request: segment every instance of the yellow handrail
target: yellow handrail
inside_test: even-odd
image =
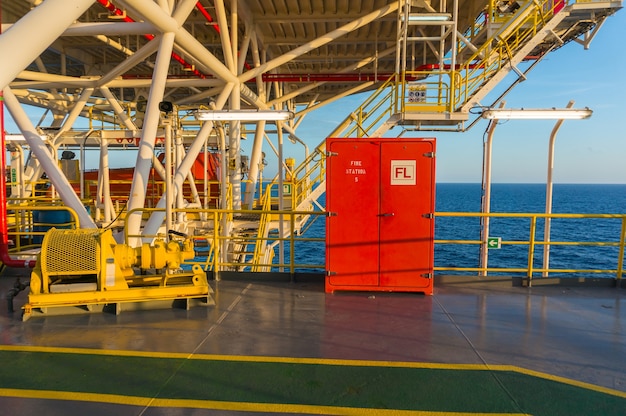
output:
[[[199,264],[206,270],[212,270],[217,279],[220,271],[231,270],[263,271],[272,268],[287,268],[292,275],[298,269],[324,269],[323,256],[320,263],[295,263],[296,243],[319,244],[322,254],[325,240],[325,236],[315,237],[304,237],[295,233],[295,219],[303,215],[310,215],[325,216],[325,212],[258,210],[198,209],[186,208],[184,209],[174,209],[174,213],[181,212],[198,215],[205,214],[207,218],[211,218],[214,224],[219,224],[222,217],[238,214],[248,215],[252,214],[264,216],[281,215],[285,217],[284,224],[288,230],[287,237],[271,236],[272,240],[286,242],[291,254],[287,263],[266,263],[259,261],[253,264],[234,261],[227,261],[221,258],[219,250],[222,242],[232,239],[232,235],[228,235],[220,227],[205,236],[196,234],[193,239],[205,238],[212,243],[212,250],[209,254],[210,258],[202,260],[190,260],[184,264]],[[161,235],[130,235],[125,227],[124,234],[125,242],[137,237],[146,238],[165,237]],[[145,215],[154,212],[164,212],[164,209],[150,208],[129,210],[129,216],[138,211]],[[257,237],[251,236],[250,239],[266,241],[271,238],[258,232]]]
[[[392,75],[358,108],[352,112],[331,136],[338,137],[367,137],[387,119],[394,114],[408,112],[441,113],[452,113],[460,110],[487,82],[508,65],[517,52],[537,34],[555,14],[555,5],[553,0],[538,0],[525,2],[513,13],[501,13],[496,6],[495,0],[491,0],[486,10],[480,13],[473,24],[465,34],[471,43],[476,39],[478,43],[468,58],[452,67],[435,65]],[[460,42],[459,53],[468,46],[464,43]],[[480,38],[481,32],[488,33],[486,37]]]
[[[501,244],[503,248],[516,246],[527,247],[525,263],[512,267],[497,267],[486,264],[482,267],[462,267],[454,265],[439,265],[439,259],[435,258],[435,272],[457,272],[523,274],[530,283],[534,279],[541,279],[540,275],[545,272],[554,275],[574,274],[587,275],[611,274],[620,282],[624,273],[624,258],[626,247],[626,214],[576,214],[435,212],[436,222],[448,217],[461,219],[486,217],[528,222],[528,232],[523,237],[519,237],[519,231],[514,231],[514,235],[501,234]],[[195,209],[190,208],[173,210],[177,212],[184,212],[193,216],[206,218],[218,228],[206,230],[204,236],[198,229],[193,238],[206,240],[211,246],[205,259],[192,261],[188,263],[199,264],[206,270],[211,270],[217,274],[223,270],[240,270],[261,271],[276,268],[287,268],[292,274],[297,270],[324,269],[325,236],[305,237],[296,231],[296,219],[304,215],[324,217],[325,212],[317,211],[279,211],[264,209],[270,207],[266,202],[263,210]],[[254,264],[226,260],[220,256],[221,243],[233,238],[219,226],[224,216],[231,217],[235,214],[254,214],[267,218],[260,224],[258,236],[250,236],[251,241],[266,243],[270,240],[284,242],[290,253],[287,263],[281,264],[263,261],[261,254],[256,252]],[[604,263],[595,268],[574,268],[535,267],[535,249],[547,246],[557,246],[585,248],[612,248],[617,251],[617,258],[611,256],[614,267],[608,266]],[[620,222],[618,238],[578,241],[563,239],[546,241],[540,238],[542,229],[539,225],[548,218],[566,220],[612,220]],[[35,225],[31,214],[33,210],[68,210],[71,220],[66,224],[38,224],[44,226],[68,226],[72,228],[78,227],[78,219],[72,210],[63,206],[30,206],[10,205],[10,234],[15,236],[20,248],[27,249],[37,245],[18,243],[43,235],[46,231],[34,231]],[[465,235],[459,239],[434,239],[435,248],[445,246],[480,246],[488,243]],[[284,235],[266,235],[264,228],[272,215],[280,215],[284,217],[284,226],[287,231]],[[311,261],[302,261],[296,251],[297,244],[317,244],[315,251],[319,254]],[[164,209],[145,208],[135,210],[147,215],[156,211],[164,212]],[[135,236],[129,235],[125,229],[126,241]],[[269,188],[266,194],[269,202],[271,195]],[[552,252],[553,261],[559,259]],[[157,237],[141,235],[142,238]]]
[[[531,221],[527,240],[501,240],[501,246],[524,245],[528,247],[526,267],[491,267],[487,264],[482,267],[468,267],[436,266],[435,271],[475,272],[524,273],[530,283],[537,273],[568,273],[591,274],[614,274],[617,280],[621,280],[624,270],[624,256],[626,236],[626,214],[556,214],[534,213],[483,213],[461,212],[435,212],[435,218],[453,217],[458,218],[478,218],[482,217],[518,219]],[[577,269],[535,268],[534,263],[534,255],[536,246],[618,247],[618,255],[616,260],[616,268],[598,269]],[[613,219],[621,221],[621,228],[619,240],[615,241],[560,241],[551,239],[542,241],[537,237],[537,220],[548,219]],[[434,245],[439,246],[448,244],[461,245],[486,245],[487,241],[467,239],[456,239],[452,240],[436,239]]]
[[[273,184],[267,185],[265,195],[263,196],[262,211],[257,232],[257,237],[254,250],[252,271],[259,271],[261,270],[259,266],[264,250],[267,246],[266,234],[268,223],[271,217],[271,190]]]

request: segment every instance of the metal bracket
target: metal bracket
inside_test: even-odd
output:
[[[327,217],[331,217],[339,215],[335,212],[327,212],[326,215]]]
[[[428,153],[424,153],[423,156],[429,158],[434,158],[436,157],[436,153],[434,152],[426,152]]]
[[[331,271],[327,271],[326,274],[328,276],[333,276],[337,274],[336,272]]]
[[[338,156],[338,153],[336,152],[326,151],[326,157],[337,156]]]
[[[432,213],[426,213],[421,215],[423,216],[421,217],[428,219],[432,219],[434,218],[434,214]]]
[[[431,273],[423,273],[425,274],[421,274],[420,276],[428,279],[432,279],[433,278],[433,274]]]

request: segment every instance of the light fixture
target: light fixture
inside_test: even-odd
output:
[[[490,109],[482,111],[481,117],[487,119],[505,120],[514,119],[535,119],[539,120],[544,119],[558,120],[573,119],[585,119],[591,117],[592,113],[592,110],[588,108],[583,109],[561,108],[563,109],[552,108],[550,109]]]
[[[408,22],[411,23],[438,22],[445,22],[451,20],[451,15],[446,13],[419,13],[415,14],[408,14]],[[401,17],[404,18],[404,16]]]
[[[294,117],[294,113],[290,111],[276,110],[198,110],[193,114],[197,120],[206,121],[283,121],[291,119]]]

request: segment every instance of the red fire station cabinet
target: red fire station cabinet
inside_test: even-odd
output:
[[[326,273],[325,290],[330,293],[337,290],[422,292],[429,295],[433,293],[434,237],[435,139],[359,139],[331,138],[326,141],[327,159],[327,186]]]

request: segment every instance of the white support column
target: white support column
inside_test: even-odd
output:
[[[252,50],[252,57],[255,68],[260,66],[262,64],[260,56],[257,35],[254,29],[251,34]],[[266,101],[265,85],[262,80],[262,74],[257,74],[256,79],[257,92],[259,97],[264,101]]]
[[[230,129],[229,134],[229,177],[232,188],[232,199],[233,209],[241,209],[242,200],[241,189],[242,174],[241,173],[241,121],[232,121],[229,125]],[[233,76],[237,76],[238,22],[238,17],[237,2],[231,2],[231,38],[227,42],[223,42],[224,53]],[[230,108],[238,111],[241,107],[241,88],[235,88],[231,95]],[[227,27],[222,27],[222,38],[228,38],[227,25],[223,25]],[[220,4],[220,9],[223,8],[223,0],[217,0],[215,5]],[[222,15],[220,10],[220,16]]]
[[[283,161],[284,158],[283,153],[283,124],[280,120],[276,122],[278,142],[278,210],[282,211],[284,207],[283,202],[284,195],[283,192],[283,180],[284,176]],[[279,246],[279,264],[285,264],[284,251],[284,241],[280,239]],[[282,238],[286,236],[284,228],[284,218],[281,213],[279,216],[279,236]],[[284,268],[280,267],[279,271],[284,271]]]
[[[100,157],[98,177],[98,188],[97,195],[98,197],[102,196],[102,204],[104,207],[104,222],[108,224],[112,221],[114,212],[110,192],[109,156],[108,147],[108,143],[106,140],[102,140],[100,147]]]
[[[166,209],[165,213],[166,217],[165,220],[166,234],[169,238],[169,232],[172,228],[172,214],[174,193],[172,183],[172,166],[173,168],[172,155],[173,148],[172,143],[172,128],[171,123],[172,121],[169,115],[167,115],[163,122],[165,129],[165,199]]]
[[[244,204],[247,210],[253,208],[254,197],[258,176],[260,169],[260,165],[262,162],[262,148],[264,136],[265,126],[266,125],[265,121],[259,121],[256,126],[255,136],[252,151],[250,157],[250,168],[248,176],[249,181],[246,187],[246,191],[244,199]]]
[[[29,65],[40,55],[75,21],[93,4],[95,0],[76,0],[69,2],[65,0],[46,0],[36,7],[17,22],[8,30],[0,35],[0,56],[11,58],[2,60],[0,67],[0,88],[3,88],[13,81],[20,72]],[[38,29],[36,35],[32,32],[34,28]]]
[[[232,200],[233,210],[241,209],[241,171],[240,167],[241,163],[241,142],[241,121],[230,121],[229,128],[228,162],[224,168],[227,168],[229,173],[229,179],[232,189]],[[230,108],[233,110],[240,110],[240,89],[233,89],[231,96],[231,104]]]
[[[213,128],[213,122],[205,122],[199,132],[196,138],[190,146],[186,155],[177,170],[174,176],[173,184],[175,188],[182,188],[183,183],[198,155],[202,149],[206,140],[209,136]],[[146,224],[144,229],[144,233],[149,235],[154,234],[163,223],[165,215],[163,212],[154,212]],[[230,95],[231,91],[235,85],[228,83],[216,101],[216,108],[221,109]],[[157,204],[157,208],[165,208],[165,199],[163,196]]]
[[[140,12],[143,18],[153,24],[163,32],[172,32],[176,34],[176,43],[201,64],[205,66],[218,77],[230,83],[239,83],[237,79],[221,61],[207,50],[197,39],[183,28],[180,25],[175,19],[168,15],[155,3],[142,0],[124,0],[119,3],[127,4],[132,8]]]
[[[554,164],[554,153],[556,136],[564,120],[560,119],[556,123],[551,133],[549,141],[547,174],[546,191],[546,206],[545,211],[547,215],[552,213],[553,174]],[[550,249],[549,243],[551,238],[551,218],[545,218],[544,239],[545,244],[543,251],[543,269],[549,269]],[[574,100],[570,100],[565,108],[572,108],[574,104]],[[544,271],[541,276],[548,277],[549,273]]]
[[[71,208],[77,213],[80,223],[80,228],[96,228],[95,224],[65,176],[52,156],[31,122],[28,116],[21,106],[9,87],[4,87],[3,92],[6,106],[33,153],[37,158],[61,198],[66,205]]]
[[[481,212],[486,214],[490,213],[491,184],[492,150],[493,137],[495,129],[497,125],[497,120],[492,120],[488,126],[487,139],[484,144],[483,153],[483,172],[482,187]],[[488,264],[488,252],[487,239],[489,236],[490,217],[481,217],[480,242],[481,240],[480,251],[479,268],[485,268]],[[488,273],[485,271],[478,274],[486,277]]]
[[[142,137],[139,146],[130,197],[128,203],[128,211],[144,207],[146,194],[157,131],[160,119],[160,111],[158,106],[163,98],[175,36],[174,33],[165,33],[161,38],[152,80],[152,86],[149,94],[142,133]],[[127,219],[127,229],[129,235],[138,235],[141,227],[141,211],[129,215]],[[142,241],[138,238],[131,238],[128,243],[132,246],[139,246]]]
[[[225,62],[228,69],[234,74],[236,70],[234,54],[235,54],[234,49],[236,48],[236,44],[231,43],[229,27],[223,0],[215,0],[215,6],[217,14],[217,18],[220,29],[220,35]],[[236,6],[236,2],[232,2],[231,7]],[[236,32],[236,28],[234,26],[231,31]]]
[[[111,106],[116,115],[119,117],[122,122],[128,129],[132,131],[136,131],[137,127],[119,103],[119,101],[117,100],[106,86],[101,86],[99,89]]]
[[[69,114],[63,123],[61,129],[57,133],[53,139],[54,146],[58,146],[59,140],[63,133],[71,129],[74,123],[84,108],[94,91],[94,88],[84,88],[79,98],[74,105]]]

